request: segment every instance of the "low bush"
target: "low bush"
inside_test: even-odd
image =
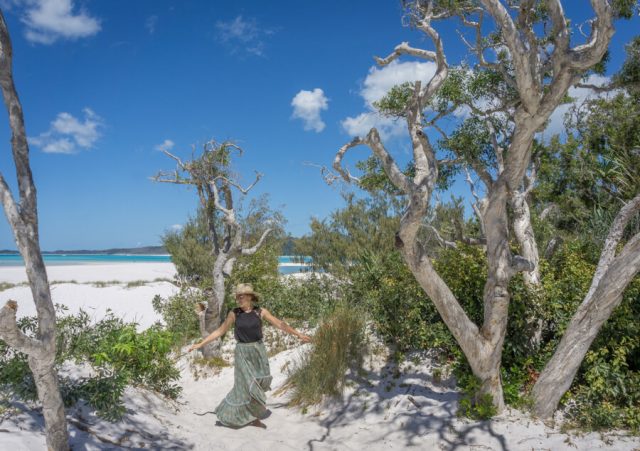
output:
[[[153,298],[152,303],[154,311],[162,317],[162,322],[165,330],[172,334],[174,345],[181,346],[193,339],[200,337],[200,332],[198,318],[195,312],[195,305],[202,302],[207,303],[206,295],[202,290],[196,289],[182,289],[180,292],[165,299],[158,295]]]
[[[315,333],[311,351],[303,356],[301,361],[289,376],[288,383],[292,388],[291,405],[307,406],[319,403],[324,397],[341,395],[344,388],[348,369],[352,368],[356,371],[361,368],[363,360],[365,340],[365,320],[364,314],[344,305],[338,305],[335,310],[322,321]]]
[[[61,315],[59,310],[57,324],[57,349],[56,362],[59,368],[66,362],[91,365],[91,375],[86,377],[60,377],[61,390],[65,404],[70,406],[82,399],[101,417],[111,421],[118,420],[125,412],[122,395],[126,386],[140,386],[154,391],[170,399],[177,399],[181,389],[175,382],[180,376],[170,356],[174,338],[171,333],[156,326],[137,333],[135,323],[127,323],[110,312],[100,321],[92,323],[88,314],[82,311],[75,315]],[[37,394],[32,374],[27,364],[26,356],[9,348],[4,342],[0,341],[0,389],[8,395],[27,401],[36,400]],[[27,334],[33,336],[37,325],[35,317],[24,317],[19,322],[19,327]]]

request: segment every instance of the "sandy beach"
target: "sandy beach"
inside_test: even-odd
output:
[[[173,263],[111,263],[105,264],[70,265],[54,265],[46,267],[50,283],[53,302],[68,307],[68,313],[77,313],[81,308],[97,319],[102,318],[108,309],[129,321],[136,321],[144,329],[160,319],[153,310],[151,302],[155,295],[169,296],[177,291],[177,287],[170,282],[176,272]],[[23,267],[0,267],[0,284],[7,283],[16,286],[0,291],[0,305],[4,305],[7,300],[12,299],[18,302],[18,317],[35,315],[36,311],[28,285],[26,273]]]
[[[434,367],[427,351],[410,355],[397,370],[381,343],[365,358],[366,372],[362,377],[352,377],[342,398],[305,411],[287,406],[288,393],[273,394],[284,384],[289,370],[311,345],[299,346],[295,340],[288,340],[290,348],[278,353],[273,348],[270,364],[274,380],[268,398],[269,417],[264,420],[268,429],[248,427],[238,430],[215,426],[216,417],[211,412],[233,386],[233,367],[224,368],[216,374],[206,375],[192,366],[193,355],[183,356],[177,364],[181,371],[182,395],[178,402],[168,402],[148,391],[130,388],[126,391],[127,414],[121,422],[114,424],[101,420],[79,405],[68,410],[71,443],[74,450],[130,449],[223,450],[398,450],[409,449],[432,450],[609,450],[630,451],[640,449],[640,438],[617,433],[568,434],[518,411],[510,410],[489,421],[474,421],[457,418],[456,413],[459,397],[453,380],[435,382],[432,376]],[[156,294],[169,295],[177,289],[169,282],[153,280],[172,277],[175,270],[170,263],[128,263],[120,264],[51,267],[48,272],[53,283],[52,290],[54,301],[67,305],[71,311],[89,308],[97,319],[110,307],[116,314],[137,320],[143,328],[157,319],[151,308],[151,299]],[[46,450],[41,411],[15,402],[18,413],[0,418],[0,450]],[[19,301],[21,314],[34,314],[28,287],[18,286],[0,292],[0,303],[12,298]],[[19,268],[1,268],[0,282],[21,283],[26,279]],[[265,340],[268,347],[279,341],[273,328],[265,328]],[[228,337],[224,344],[225,359],[232,361],[233,337]],[[128,288],[127,282],[144,281],[148,283]],[[99,281],[117,283],[100,286]],[[64,369],[72,373],[77,370],[72,367]]]

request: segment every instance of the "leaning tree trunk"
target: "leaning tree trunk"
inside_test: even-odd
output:
[[[28,363],[32,372],[44,415],[47,447],[51,450],[65,450],[69,448],[65,414],[55,366],[56,347],[55,314],[46,272],[40,249],[39,240],[36,191],[30,167],[28,146],[22,109],[15,87],[12,74],[12,48],[4,17],[0,11],[0,84],[7,109],[12,136],[11,143],[16,170],[20,201],[16,202],[6,181],[0,172],[0,199],[13,232],[17,246],[25,262],[26,271],[37,313],[38,329],[35,337],[28,337],[17,326],[16,319],[17,303],[10,301],[0,311],[0,338],[10,346],[28,356]]]
[[[624,247],[616,257],[615,252],[626,225],[640,210],[640,195],[638,195],[619,212],[612,226],[588,293],[567,328],[555,353],[542,372],[533,388],[534,412],[543,419],[551,417],[563,395],[570,387],[585,355],[602,326],[622,300],[623,293],[627,286],[640,271],[640,233],[636,234]]]

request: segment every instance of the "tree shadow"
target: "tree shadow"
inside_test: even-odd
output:
[[[364,449],[370,445],[378,446],[387,439],[396,443],[400,437],[406,447],[424,447],[427,439],[432,442],[436,439],[441,449],[453,450],[471,446],[480,446],[490,441],[494,448],[503,451],[508,451],[506,438],[495,431],[491,421],[467,422],[456,417],[459,396],[452,379],[442,382],[435,382],[431,375],[405,364],[402,371],[390,355],[383,367],[376,371],[371,371],[364,375],[350,374],[347,382],[352,392],[345,398],[340,398],[327,403],[330,415],[319,422],[324,429],[323,435],[307,440],[308,450],[315,450],[322,444],[332,443],[332,433],[338,428],[357,422],[362,423],[368,437],[361,445]]]

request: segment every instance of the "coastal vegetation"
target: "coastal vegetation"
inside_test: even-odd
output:
[[[397,363],[414,350],[429,350],[440,371],[453,373],[461,394],[458,415],[486,420],[511,405],[547,420],[560,408],[569,425],[591,430],[623,429],[640,432],[640,118],[640,37],[627,44],[627,59],[605,85],[593,85],[593,77],[604,73],[614,21],[639,12],[635,2],[594,0],[590,34],[578,45],[559,1],[524,2],[419,0],[403,2],[405,23],[417,31],[433,51],[400,44],[376,63],[383,67],[408,56],[433,62],[435,71],[431,79],[397,85],[374,105],[379,115],[405,123],[411,156],[406,166],[396,161],[376,127],[338,149],[332,171],[322,169],[328,183],[341,186],[344,204],[324,219],[312,219],[307,237],[286,236],[284,215],[270,205],[268,196],[245,198],[262,176],[258,172],[250,185],[241,185],[236,164],[243,150],[231,141],[209,141],[188,161],[164,149],[177,169],[156,174],[154,181],[195,187],[200,207],[181,229],[168,232],[161,239],[177,271],[177,294],[152,299],[153,309],[163,320],[144,331],[112,314],[93,322],[85,311],[72,315],[54,307],[39,242],[35,188],[31,175],[24,124],[11,73],[11,46],[4,18],[0,15],[0,81],[11,121],[14,158],[19,177],[17,201],[2,178],[0,188],[3,204],[26,267],[38,316],[16,319],[17,303],[10,301],[0,309],[0,391],[4,397],[42,404],[49,448],[66,450],[68,441],[65,407],[86,405],[107,421],[119,421],[126,411],[123,399],[126,387],[142,387],[175,401],[181,392],[175,357],[185,345],[214,331],[235,304],[232,286],[250,282],[260,295],[260,305],[294,324],[315,329],[313,341],[287,379],[291,405],[305,407],[342,394],[349,376],[360,373],[369,333],[382,337]],[[449,64],[438,23],[456,19],[472,33],[468,59],[456,66]],[[282,276],[277,269],[281,254],[311,257],[313,272],[299,278]],[[541,133],[558,107],[569,106],[562,135],[545,136]],[[467,215],[465,198],[441,199],[457,180],[467,182],[472,205]],[[206,348],[197,364],[221,367],[220,341]],[[343,160],[359,145],[372,151],[351,174]],[[87,282],[98,288],[116,285],[135,290],[147,280]],[[569,96],[576,87],[600,94],[578,104]],[[0,281],[0,292],[20,286]],[[496,26],[490,33],[482,24],[490,19]]]

